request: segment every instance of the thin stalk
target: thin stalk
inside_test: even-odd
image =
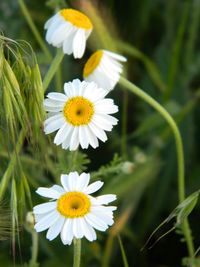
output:
[[[62,50],[63,49],[57,49],[57,51],[56,55],[53,60],[47,73],[44,78],[43,83],[43,87],[45,92],[48,87],[53,77],[58,69],[59,66],[64,56],[64,54]]]
[[[81,239],[75,239],[75,237],[73,241],[74,245],[74,258],[73,267],[78,267],[80,266],[81,258]]]
[[[116,236],[118,237],[118,241],[119,243],[122,256],[124,265],[124,267],[129,267],[129,266],[126,255],[122,241],[120,235]]]
[[[40,34],[35,25],[32,19],[26,6],[24,2],[24,0],[19,0],[19,4],[22,12],[32,32],[41,48],[48,59],[50,61],[52,58],[51,54],[48,49]]]
[[[32,252],[31,250],[32,256],[30,262],[30,266],[36,266],[37,262],[38,252],[38,236],[37,232],[33,231],[32,232]]]
[[[178,169],[178,189],[179,203],[183,202],[185,198],[185,185],[184,164],[184,156],[182,140],[179,130],[174,120],[168,112],[154,99],[138,87],[124,78],[120,78],[120,84],[127,89],[139,97],[151,106],[166,120],[170,127],[174,135],[175,140],[176,144],[177,157]],[[187,219],[185,219],[182,226],[183,233],[187,244],[188,253],[191,258],[194,258],[194,247],[190,229],[189,224]]]
[[[122,116],[122,130],[121,147],[121,151],[124,159],[128,158],[127,157],[127,119],[128,103],[128,93],[129,92],[125,91],[123,93],[123,99]]]

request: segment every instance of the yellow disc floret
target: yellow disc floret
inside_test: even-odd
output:
[[[103,51],[101,50],[99,50],[97,51],[90,56],[90,57],[86,63],[84,67],[83,73],[83,77],[85,78],[89,76],[96,68],[99,64],[101,60],[103,55]]]
[[[62,9],[61,11],[60,9],[60,14],[65,20],[69,22],[75,26],[79,28],[82,28],[87,30],[91,30],[93,27],[93,26],[90,20],[87,16],[80,12],[76,10],[72,9]]]
[[[68,192],[60,197],[57,202],[57,210],[64,216],[68,218],[73,218],[82,217],[90,211],[91,204],[90,200],[87,195],[81,192]]]
[[[68,123],[72,124],[74,126],[87,125],[91,120],[94,113],[94,107],[92,102],[91,102],[87,99],[81,96],[77,96],[70,99],[65,104],[63,112],[66,119]]]

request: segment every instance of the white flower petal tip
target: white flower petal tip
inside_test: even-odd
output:
[[[72,151],[77,149],[80,144],[81,149],[86,149],[90,146],[94,148],[98,148],[99,144],[98,139],[104,142],[108,139],[105,131],[111,131],[113,127],[119,121],[111,115],[118,111],[118,107],[114,104],[113,100],[109,98],[105,98],[107,91],[98,87],[96,83],[92,82],[81,81],[76,79],[71,82],[65,83],[64,88],[65,94],[50,92],[44,102],[45,109],[48,113],[48,117],[44,123],[44,131],[46,135],[57,131],[53,142],[57,145],[61,145],[63,149],[68,149]]]
[[[85,237],[88,241],[92,242],[97,238],[95,230],[105,231],[114,223],[113,216],[113,211],[117,208],[114,206],[107,206],[107,204],[115,200],[116,200],[116,195],[110,194],[100,196],[95,198],[90,195],[98,190],[103,186],[103,182],[97,181],[89,185],[90,174],[86,173],[79,174],[75,171],[70,173],[61,175],[61,182],[62,186],[55,185],[50,188],[39,188],[36,192],[45,197],[50,198],[54,196],[52,192],[60,194],[58,198],[54,201],[37,205],[33,208],[33,212],[36,219],[36,223],[34,227],[37,232],[41,232],[48,229],[46,237],[50,241],[56,238],[60,234],[61,241],[65,245],[71,245],[73,238],[81,238]]]
[[[118,54],[109,51],[103,50],[99,50],[94,53],[91,56],[86,63],[84,67],[83,74],[84,80],[88,81],[92,81],[96,82],[98,86],[108,91],[108,92],[113,89],[119,80],[121,74],[123,70],[123,65],[119,62],[126,62],[127,60],[126,58]]]
[[[89,18],[85,15],[77,10],[71,9],[61,9],[57,14],[53,16],[46,22],[44,27],[47,31],[46,36],[46,41],[50,44],[58,48],[62,47],[64,53],[69,55],[73,53],[75,58],[81,58],[84,53],[86,45],[86,41],[89,36],[92,32],[93,26]]]

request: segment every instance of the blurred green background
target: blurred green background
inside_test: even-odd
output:
[[[84,11],[93,21],[95,28],[88,42],[87,50],[82,60],[74,60],[72,56],[65,56],[62,66],[47,91],[62,91],[64,82],[77,78],[81,79],[83,66],[91,52],[99,48],[103,48],[121,53],[128,58],[124,72],[128,79],[132,81],[162,104],[177,121],[182,134],[185,156],[186,182],[187,196],[200,188],[200,141],[199,137],[200,125],[200,110],[199,106],[200,88],[200,53],[199,46],[200,0],[194,0],[126,0],[73,1],[55,0],[44,1],[36,0],[25,0],[29,13],[44,40],[45,34],[43,27],[46,20],[56,11],[64,7],[72,7]],[[79,151],[76,170],[92,172],[93,179],[101,178],[106,183],[103,192],[118,194],[116,218],[116,223],[106,234],[98,233],[98,241],[93,243],[83,240],[82,259],[81,266],[97,267],[124,266],[117,236],[120,235],[127,258],[130,267],[179,267],[183,258],[187,256],[186,246],[179,231],[173,231],[150,249],[149,248],[157,239],[173,226],[173,220],[154,235],[142,252],[141,249],[154,229],[164,220],[177,205],[178,201],[177,186],[177,165],[174,140],[169,128],[160,116],[145,103],[130,93],[124,92],[118,84],[109,95],[119,107],[118,117],[119,123],[112,133],[108,134],[108,141],[95,150]],[[26,198],[21,198],[21,178],[25,177],[29,184],[33,205],[43,202],[34,192],[38,186],[48,186],[59,180],[60,173],[69,172],[72,156],[69,151],[64,151],[52,144],[53,137],[44,136],[41,127],[36,128],[38,137],[34,138],[34,130],[27,139],[20,152],[12,174],[16,182],[16,187],[19,229],[9,238],[0,242],[0,262],[2,267],[13,266],[21,266],[30,260],[31,238],[25,222],[26,212],[32,209]],[[51,61],[41,48],[29,27],[17,0],[0,0],[0,29],[6,37],[16,40],[23,39],[30,43],[37,57],[42,77],[47,71]],[[59,238],[51,242],[45,240],[45,232],[39,235],[39,261],[42,267],[72,266],[72,248],[63,246]],[[0,174],[2,178],[9,165],[10,155],[16,145],[6,133],[7,128],[3,119],[1,119],[0,150]],[[198,204],[189,217],[196,249],[200,246],[200,230],[199,226],[200,208]],[[13,187],[9,184],[3,202],[3,208],[9,206]],[[47,49],[53,57],[55,49],[47,45]],[[1,118],[5,115],[1,111]]]

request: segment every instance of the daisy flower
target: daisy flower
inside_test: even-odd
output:
[[[76,10],[72,9],[62,9],[56,14],[52,17],[46,22],[44,27],[47,31],[46,36],[46,41],[56,47],[62,47],[64,53],[69,55],[73,53],[74,58],[81,58],[84,53],[86,45],[86,41],[92,31],[93,26],[90,20],[87,16],[80,12]]]
[[[96,181],[89,185],[90,175],[91,174],[83,173],[79,176],[77,172],[72,172],[67,175],[62,173],[61,177],[61,182],[62,186],[55,185],[49,188],[41,187],[36,191],[39,195],[52,199],[49,202],[35,206],[33,210],[35,217],[36,223],[34,227],[37,232],[40,232],[48,229],[46,237],[50,241],[56,238],[59,234],[64,245],[71,245],[73,238],[81,239],[81,238],[85,237],[90,241],[96,240],[96,233],[94,229],[101,231],[105,231],[110,226],[114,223],[113,218],[113,212],[117,208],[114,206],[107,206],[107,204],[115,200],[117,195],[109,194],[96,197],[92,197],[91,194],[99,190],[102,186],[104,182]]]
[[[109,51],[103,50],[99,50],[94,53],[91,56],[86,63],[84,67],[83,74],[84,79],[87,81],[93,81],[95,82],[102,88],[109,91],[113,89],[118,81],[119,81],[120,75],[122,72],[123,67],[121,63],[119,62],[125,62],[126,58],[118,54]]]
[[[64,90],[65,94],[59,93],[49,93],[44,101],[44,105],[49,117],[47,119],[44,123],[44,130],[47,135],[58,130],[53,142],[57,145],[62,145],[63,150],[64,149],[76,150],[79,145],[85,150],[90,145],[94,148],[99,147],[98,139],[104,142],[108,139],[105,131],[111,131],[114,125],[116,125],[118,120],[109,114],[117,113],[118,107],[114,104],[112,99],[105,98],[107,91],[98,87],[94,82],[87,82],[76,79],[72,81],[64,84]]]

